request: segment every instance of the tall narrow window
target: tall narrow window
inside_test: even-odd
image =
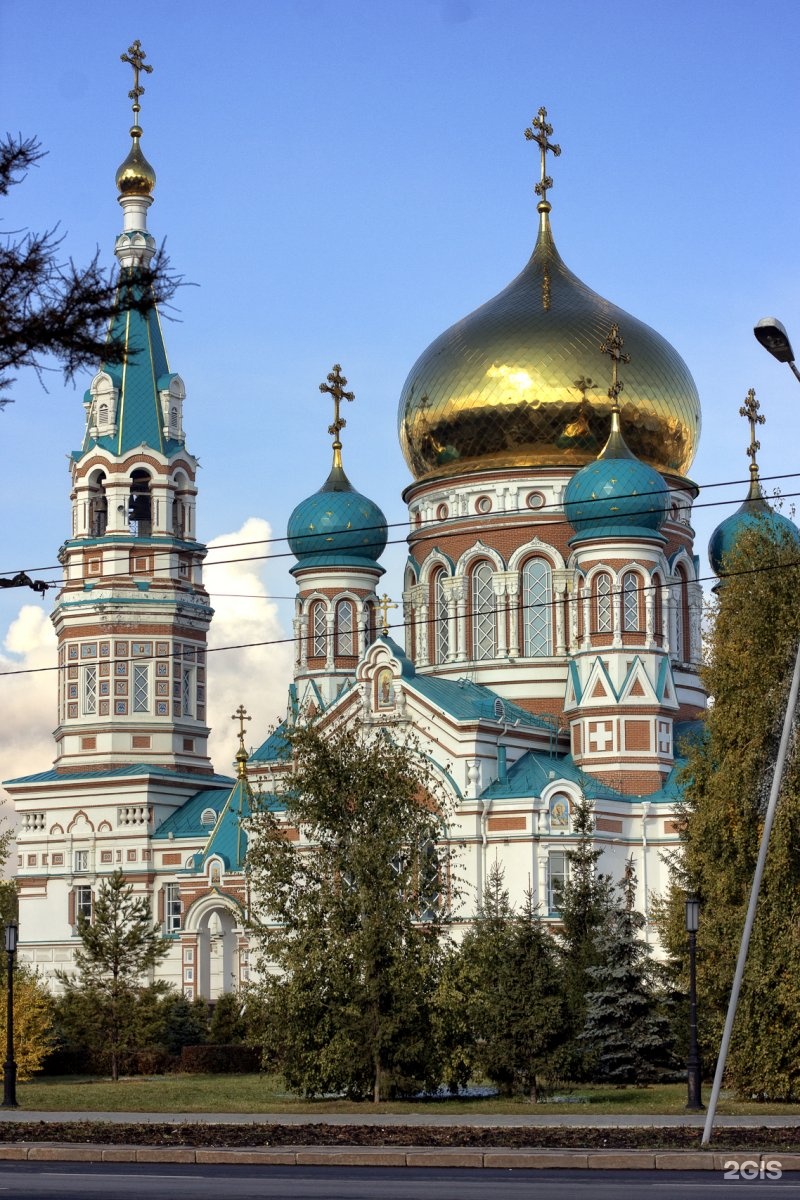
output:
[[[597,576],[595,586],[595,605],[596,633],[611,633],[613,628],[612,611],[611,581],[609,575],[603,573]]]
[[[682,567],[679,567],[676,573],[677,586],[676,607],[676,644],[674,650],[674,654],[678,661],[685,662],[689,661],[689,622],[687,578]]]
[[[181,924],[182,904],[180,898],[180,885],[174,882],[165,884],[164,909],[164,917],[165,931],[171,933],[180,930]]]
[[[149,712],[149,664],[134,664],[132,676],[133,686],[133,713]]]
[[[92,917],[92,890],[90,886],[86,885],[78,885],[75,890],[75,915],[77,924],[81,916],[87,921],[91,921]]]
[[[327,651],[327,626],[325,608],[322,602],[317,602],[313,605],[312,614],[312,656],[325,658]]]
[[[93,665],[88,665],[83,668],[84,675],[83,684],[83,711],[85,715],[92,715],[96,713],[97,709],[97,667]]]
[[[182,711],[184,716],[192,716],[194,712],[194,668],[183,666],[182,671],[181,689]]]
[[[336,649],[338,655],[351,656],[355,654],[354,643],[354,611],[352,602],[348,600],[343,600],[338,603],[336,611]]]
[[[433,582],[433,617],[435,661],[439,663],[446,663],[449,652],[449,631],[446,594],[444,588],[445,574],[443,570],[437,573]]]
[[[622,608],[623,630],[627,632],[638,631],[641,627],[639,605],[639,578],[634,572],[628,572],[623,576],[622,591]]]
[[[653,627],[654,633],[657,638],[661,638],[663,634],[663,597],[661,579],[658,574],[654,574],[652,578]]]
[[[473,659],[480,661],[495,658],[495,602],[492,584],[493,573],[490,564],[483,562],[476,566],[472,573],[471,584],[472,616],[472,639]]]
[[[551,913],[559,913],[563,905],[563,897],[565,884],[568,878],[568,862],[566,852],[560,851],[552,851],[548,858],[548,908]]]
[[[552,654],[552,633],[551,602],[552,590],[550,565],[542,558],[532,558],[526,563],[523,570],[522,591],[524,643],[524,655],[534,657],[548,656]]]

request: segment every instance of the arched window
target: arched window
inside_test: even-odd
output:
[[[444,587],[444,582],[447,576],[443,568],[434,575],[431,586],[431,604],[434,662],[443,663],[447,661],[449,650],[449,632],[447,612],[447,602]]]
[[[150,537],[152,533],[152,517],[150,487],[150,477],[147,471],[141,469],[137,469],[132,472],[128,505],[128,521],[131,534],[137,537]]]
[[[471,580],[472,653],[473,659],[480,661],[495,658],[495,599],[492,584],[493,572],[490,564],[484,561],[479,563],[472,571]]]
[[[676,572],[677,587],[676,620],[676,644],[673,652],[678,661],[689,662],[689,621],[687,576],[683,567],[679,566]]]
[[[337,606],[336,613],[336,653],[344,656],[351,656],[355,654],[354,643],[354,608],[351,600],[340,600]]]
[[[552,654],[552,608],[551,601],[552,591],[551,570],[549,564],[542,558],[532,558],[526,562],[523,569],[522,579],[523,631],[524,655],[532,657],[548,656]]]
[[[596,578],[594,587],[595,597],[595,633],[611,633],[613,629],[612,606],[612,592],[610,575],[601,572]]]
[[[653,632],[656,638],[661,639],[663,636],[663,602],[662,581],[659,574],[654,573],[652,577],[653,628]]]
[[[325,605],[320,601],[316,601],[312,606],[310,623],[311,643],[311,657],[325,658],[327,654],[327,625]]]
[[[634,571],[629,571],[624,575],[622,585],[622,626],[624,632],[635,632],[641,628],[640,613],[640,583],[638,575]]]

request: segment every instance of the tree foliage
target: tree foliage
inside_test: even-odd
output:
[[[585,1046],[592,1079],[617,1084],[641,1084],[658,1080],[674,1067],[669,1019],[666,1010],[666,997],[660,994],[656,975],[649,960],[650,948],[640,935],[645,919],[635,908],[636,875],[630,859],[613,902],[604,916],[597,939],[598,962],[586,970],[591,982],[586,997],[586,1017],[581,1039]]]
[[[75,956],[76,975],[59,972],[58,977],[65,991],[61,1006],[62,1016],[74,1030],[81,1030],[85,1044],[108,1055],[113,1081],[118,1081],[121,1059],[135,1043],[137,1032],[137,1001],[150,981],[146,977],[167,952],[168,946],[157,924],[153,924],[147,897],[136,895],[120,869],[102,880],[97,891],[91,922],[81,914],[77,923],[81,946]]]
[[[376,1100],[430,1085],[438,1073],[432,1035],[432,999],[441,963],[439,933],[448,919],[453,883],[446,833],[447,805],[425,761],[413,744],[396,742],[385,734],[298,727],[289,736],[293,768],[278,815],[264,806],[254,820],[248,862],[256,933],[269,976],[264,985],[266,1059],[283,1070],[289,1087],[311,1096],[335,1091]]]
[[[53,1000],[45,982],[37,973],[26,965],[17,963],[14,973],[13,1012],[14,1056],[17,1066],[17,1077],[21,1082],[29,1079],[39,1070],[55,1042],[53,1027]],[[0,1047],[6,1047],[7,1008],[5,998],[0,1006]]]
[[[43,233],[27,232],[0,235],[0,394],[8,389],[17,370],[30,366],[41,375],[50,360],[57,362],[69,379],[81,368],[95,367],[98,362],[117,363],[124,361],[124,345],[106,337],[109,324],[117,314],[133,309],[144,313],[172,298],[181,281],[170,271],[167,257],[160,251],[149,265],[142,264],[119,274],[119,278],[101,268],[99,254],[82,267],[63,255],[63,238],[55,227]],[[16,138],[9,135],[0,140],[0,197],[4,197],[44,156],[35,138]]]
[[[473,1073],[490,1079],[505,1095],[522,1095],[536,1102],[543,1081],[553,1077],[555,1053],[564,1036],[563,990],[556,942],[539,917],[529,893],[520,913],[513,912],[504,884],[502,868],[495,864],[488,877],[484,903],[473,926],[465,935],[456,961],[461,993],[466,1003],[468,1042],[471,1052],[468,1062]]]
[[[683,899],[686,886],[698,892],[702,904],[697,940],[699,1031],[704,1062],[711,1067],[719,1047],[757,856],[800,630],[800,553],[796,542],[764,521],[742,532],[725,564],[726,575],[714,606],[703,680],[714,702],[705,716],[705,738],[690,749],[682,818],[682,854],[674,866],[674,886],[662,916],[662,937],[676,958],[684,959]],[[800,985],[800,765],[795,734],[784,776],[728,1061],[728,1082],[742,1095],[797,1100],[800,1096]]]

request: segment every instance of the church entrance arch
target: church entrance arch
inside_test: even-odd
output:
[[[192,906],[188,914],[184,932],[196,941],[196,995],[212,1002],[237,989],[240,977],[239,944],[242,931],[241,913],[238,907],[226,897],[216,893],[205,897]]]

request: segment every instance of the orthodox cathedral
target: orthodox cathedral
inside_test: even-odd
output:
[[[124,313],[111,331],[129,350],[123,366],[103,365],[85,392],[83,442],[70,456],[72,533],[59,552],[64,578],[52,615],[58,639],[58,710],[53,767],[3,785],[17,809],[21,955],[47,975],[73,961],[79,915],[90,917],[99,880],[118,868],[149,901],[171,947],[157,973],[191,997],[214,998],[248,980],[247,821],[255,793],[271,795],[286,768],[284,732],[298,721],[412,734],[456,806],[450,833],[467,887],[456,924],[474,918],[490,867],[499,862],[515,903],[530,888],[543,918],[557,922],[578,800],[592,801],[601,868],[618,878],[632,856],[643,913],[667,884],[664,851],[675,844],[681,746],[696,728],[706,700],[698,677],[702,597],[691,520],[697,489],[688,476],[701,432],[699,396],[683,359],[658,333],[586,287],[561,259],[552,234],[547,155],[560,153],[542,108],[525,135],[539,147],[538,234],[531,258],[507,288],[438,337],[413,364],[399,399],[398,436],[408,467],[408,565],[391,598],[381,591],[388,524],[378,504],[357,492],[343,466],[343,406],[354,399],[338,364],[320,387],[332,402],[332,467],[324,484],[295,507],[286,532],[295,561],[294,669],[284,724],[245,750],[245,708],[240,706],[235,778],[216,773],[208,756],[206,639],[213,614],[203,580],[204,545],[197,538],[197,460],[187,447],[186,388],[169,367],[158,313]],[[115,176],[123,217],[115,251],[123,279],[156,251],[147,223],[156,177],[141,148],[139,75],[145,58],[136,42],[124,57],[134,69],[132,147]],[[715,534],[714,565],[718,571],[740,521],[763,505],[756,466],[745,506]]]

